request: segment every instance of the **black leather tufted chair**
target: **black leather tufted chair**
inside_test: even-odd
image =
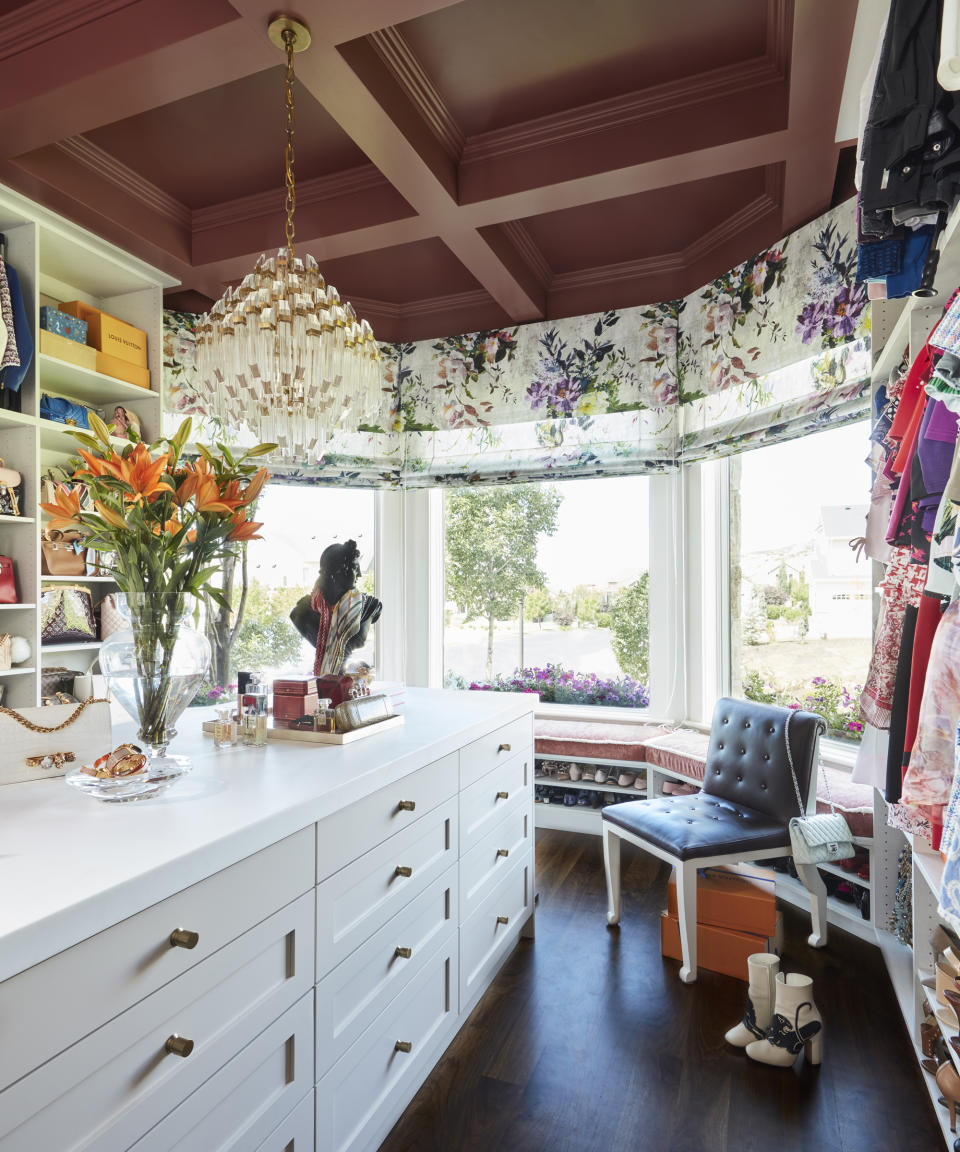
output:
[[[620,918],[620,843],[624,838],[676,867],[679,922],[683,956],[680,979],[691,983],[697,975],[696,934],[697,912],[696,877],[698,868],[791,854],[788,821],[800,812],[787,756],[784,731],[788,715],[790,746],[800,791],[809,813],[815,811],[819,737],[825,730],[825,722],[819,715],[724,697],[718,701],[713,716],[702,791],[697,795],[675,796],[611,805],[603,809],[603,842],[609,906],[607,924],[616,925]],[[809,943],[817,948],[826,942],[826,890],[817,868],[810,865],[796,866],[811,896],[813,928]]]

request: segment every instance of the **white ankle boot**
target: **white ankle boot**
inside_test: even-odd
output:
[[[776,978],[779,971],[779,956],[769,953],[758,953],[748,957],[748,996],[742,1022],[727,1032],[724,1038],[731,1044],[738,1047],[745,1047],[753,1042],[764,1038],[770,1025],[774,1007]]]
[[[746,1048],[747,1055],[754,1060],[774,1066],[789,1067],[793,1065],[801,1048],[805,1048],[808,1062],[816,1066],[821,1062],[823,1029],[821,1016],[813,1001],[812,978],[803,975],[779,973],[776,978],[776,990],[773,1016],[765,1038],[748,1044]]]

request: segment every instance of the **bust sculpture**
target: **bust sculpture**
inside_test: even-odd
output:
[[[290,613],[290,618],[299,633],[315,647],[314,675],[341,675],[347,657],[365,644],[370,626],[378,620],[382,611],[382,602],[355,589],[360,573],[359,550],[355,541],[349,540],[342,544],[332,544],[323,551],[320,560],[318,577],[311,595],[301,598]]]

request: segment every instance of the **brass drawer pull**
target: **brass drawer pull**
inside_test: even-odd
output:
[[[166,1053],[175,1055],[185,1058],[191,1054],[194,1048],[194,1041],[180,1036],[177,1034],[172,1034],[165,1042],[164,1049]]]
[[[408,947],[398,947],[395,950],[394,954],[396,958],[408,959],[412,957],[412,949]]]
[[[199,943],[199,934],[193,931],[177,928],[171,934],[169,938],[170,947],[178,947],[188,949],[193,949]]]
[[[412,868],[408,866],[397,866],[395,870],[395,876],[409,877],[412,876]]]
[[[509,917],[503,916],[502,915],[497,917],[497,924],[507,925],[509,922]]]
[[[412,1049],[412,1043],[405,1041],[397,1041],[395,1044],[395,1052],[411,1053]]]
[[[499,746],[497,751],[498,753],[511,751],[511,744],[507,743],[501,743]]]
[[[497,857],[503,857],[505,858],[509,856],[509,849],[501,848],[497,850]]]
[[[398,805],[398,810],[413,812],[416,807],[416,802],[408,800],[401,800]]]
[[[496,800],[505,800],[509,798],[509,791],[498,791],[496,794]]]

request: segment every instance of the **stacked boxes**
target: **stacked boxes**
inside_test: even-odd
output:
[[[86,339],[88,344],[96,350],[96,371],[137,385],[144,388],[150,389],[150,373],[147,367],[147,338],[145,332],[105,312],[77,300],[63,303],[62,311],[86,323],[87,328]]]
[[[697,891],[697,963],[700,967],[744,980],[747,976],[747,956],[761,952],[781,953],[782,948],[782,915],[777,912],[775,901],[775,877],[773,871],[750,864],[704,868],[698,872]],[[676,876],[674,872],[668,885],[668,906],[661,919],[661,951],[663,955],[678,960],[682,959],[676,888]]]

